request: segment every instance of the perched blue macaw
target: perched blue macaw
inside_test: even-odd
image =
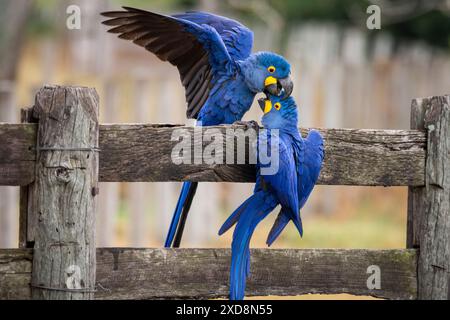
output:
[[[278,159],[278,171],[273,174],[264,174],[262,168],[270,166],[270,163],[265,165],[257,163],[257,177],[254,194],[232,213],[219,231],[220,236],[235,224],[237,224],[233,234],[230,279],[230,299],[239,300],[244,298],[246,279],[250,272],[250,253],[249,246],[252,235],[258,223],[274,210],[277,205],[281,205],[281,210],[267,239],[267,244],[271,245],[291,219],[302,237],[303,231],[300,210],[304,205],[318,179],[324,156],[323,138],[318,131],[311,130],[306,139],[302,138],[297,128],[298,118],[297,107],[292,97],[285,99],[274,96],[269,96],[270,99],[260,99],[259,103],[264,112],[262,123],[267,131],[260,132],[258,145],[274,143],[279,155]],[[275,139],[273,128],[279,130],[278,140]]]
[[[189,12],[172,16],[167,16],[124,6],[124,11],[104,12],[103,16],[110,18],[102,23],[114,27],[108,32],[120,34],[120,38],[130,40],[155,54],[163,61],[168,61],[178,68],[183,86],[185,87],[187,105],[187,117],[197,119],[197,125],[208,126],[223,124],[232,124],[241,120],[252,104],[257,92],[266,92],[278,96],[289,97],[294,87],[290,77],[290,65],[282,56],[268,52],[252,53],[253,32],[238,22],[227,18],[203,12]],[[184,226],[197,186],[197,182],[184,182],[165,244],[166,247],[179,247]]]

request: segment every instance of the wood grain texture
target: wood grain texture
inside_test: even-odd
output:
[[[326,141],[326,154],[324,164],[318,184],[343,185],[394,186],[424,186],[426,137],[424,132],[415,130],[409,131],[397,130],[322,129],[321,131]],[[128,124],[116,125],[100,125],[100,182],[125,182],[200,181],[254,182],[254,167],[250,165],[214,165],[203,164],[175,165],[171,158],[172,149],[179,142],[170,140],[175,129],[184,129],[193,136],[193,128],[164,125]],[[20,160],[20,152],[16,151],[14,157],[0,163],[0,172],[8,173],[0,175],[0,184],[28,184],[34,180],[33,162]],[[35,139],[31,133],[34,125],[24,124],[22,130],[29,130],[28,139],[20,138],[20,149],[27,154],[25,159],[32,160],[34,156],[28,149],[33,146]],[[224,134],[228,127],[207,128],[217,129]],[[24,133],[19,130],[15,130],[18,135],[23,137]],[[201,145],[197,139],[193,149]],[[8,152],[0,150],[0,156]],[[209,144],[203,141],[203,148]],[[308,131],[303,129],[304,134]]]
[[[425,208],[425,197],[426,189],[422,186],[417,187],[408,187],[408,199],[407,222],[407,229],[406,248],[420,248],[420,235],[422,227],[422,218]],[[410,128],[416,130],[425,130],[424,119],[424,111],[425,113],[424,105],[418,100],[413,100],[411,107],[411,111]]]
[[[420,185],[424,183],[425,133],[418,131],[383,130],[328,129],[320,130],[326,141],[325,161],[318,184],[343,185],[379,185],[383,186],[402,185]],[[250,165],[175,165],[171,159],[172,148],[179,142],[170,140],[174,129],[185,129],[193,138],[194,134],[194,128],[179,127],[171,128],[147,125],[110,125],[101,127],[100,144],[102,150],[100,158],[100,181],[209,181],[254,182],[254,168]],[[207,129],[218,129],[224,134],[226,130],[223,126]],[[194,150],[199,146],[199,142],[195,140]],[[203,141],[203,148],[208,144]],[[225,135],[222,141],[227,141]]]
[[[98,186],[98,153],[90,151],[67,151],[62,149],[71,148],[83,148],[98,147],[98,98],[94,89],[75,87],[57,87],[45,87],[37,94],[33,114],[39,120],[36,171],[36,179],[29,189],[28,218],[28,239],[34,241],[34,252],[32,274],[32,299],[93,299],[93,293],[86,290],[93,290],[95,282],[95,216],[96,212],[95,193],[91,192]],[[67,289],[85,290],[84,292],[68,292]],[[48,148],[54,148],[62,150],[45,150]]]
[[[31,299],[31,291],[30,284],[31,280],[32,258],[32,250],[22,249],[0,249],[0,300],[9,299]]]
[[[450,96],[443,96],[417,100],[416,104],[423,110],[424,127],[428,130],[426,168],[426,185],[415,200],[419,203],[416,207],[420,228],[419,242],[420,252],[418,270],[418,293],[419,299],[450,300]]]
[[[347,293],[393,299],[415,299],[417,290],[416,267],[417,263],[416,250],[353,250],[331,249],[253,249],[251,255],[252,259],[251,272],[246,291],[246,296],[289,295],[297,295],[311,293],[325,293],[332,294]],[[202,299],[224,297],[228,296],[228,284],[230,257],[230,249],[160,249],[98,248],[97,253],[97,286],[96,299],[134,299],[191,298]],[[381,273],[381,289],[367,289],[367,280],[371,274],[367,272],[368,266],[379,266]],[[0,250],[0,261],[3,254],[8,254],[9,250]],[[30,252],[22,249],[24,260]],[[26,294],[20,298],[29,298]],[[2,294],[0,299],[7,297]]]
[[[0,123],[0,185],[26,185],[30,183],[34,180],[34,175],[35,159],[36,159],[34,147],[36,143],[36,124],[14,124]]]

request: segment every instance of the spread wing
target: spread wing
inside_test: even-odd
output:
[[[163,61],[167,61],[178,68],[181,80],[186,92],[187,114],[187,118],[197,118],[199,112],[207,100],[211,89],[215,83],[218,74],[229,72],[233,68],[234,64],[221,37],[214,28],[207,25],[199,25],[193,22],[173,17],[166,16],[143,10],[127,7],[123,7],[125,11],[116,11],[101,13],[110,20],[102,21],[105,25],[114,27],[107,32],[119,34],[119,38],[130,40],[154,54]]]
[[[196,12],[193,11],[175,15],[173,17],[190,21],[200,25],[206,24],[214,28],[219,33],[230,55],[233,60],[243,60],[249,57],[252,51],[254,36],[253,32],[249,28],[234,20],[224,17],[204,12]]]

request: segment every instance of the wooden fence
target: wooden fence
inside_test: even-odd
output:
[[[230,251],[225,249],[165,249],[95,248],[95,219],[98,182],[179,181],[253,182],[255,169],[250,165],[174,165],[169,157],[176,142],[170,140],[172,132],[180,126],[166,125],[119,124],[98,125],[98,96],[93,88],[46,86],[38,92],[34,108],[22,111],[22,124],[0,124],[0,185],[20,185],[20,230],[19,249],[0,249],[0,299],[89,299],[208,298],[227,296]],[[394,250],[280,250],[260,249],[252,251],[252,272],[246,295],[297,295],[307,293],[346,293],[394,299],[449,299],[450,283],[450,162],[450,96],[416,99],[412,104],[411,130],[373,130],[331,129],[321,130],[326,140],[326,157],[319,183],[333,185],[409,186],[407,248]],[[381,282],[374,286],[369,284],[373,270],[378,270]],[[227,127],[217,127],[224,132]]]

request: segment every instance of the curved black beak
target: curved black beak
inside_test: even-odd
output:
[[[293,91],[294,85],[291,78],[290,77],[286,77],[288,78],[281,79],[278,81],[282,89],[281,95],[283,100],[291,96],[291,95]]]
[[[287,77],[282,79],[277,79],[277,83],[275,85],[275,83],[265,87],[265,92],[268,94],[275,96],[281,96],[283,100],[287,98],[292,94],[294,85],[293,84],[291,77]]]

